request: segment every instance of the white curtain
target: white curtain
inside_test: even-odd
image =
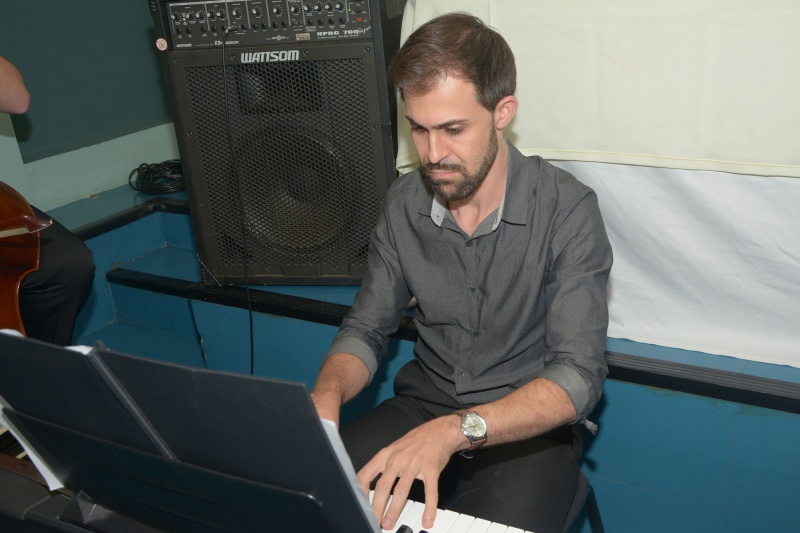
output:
[[[403,37],[433,16],[450,11],[469,11],[502,33],[514,52],[517,61],[520,110],[508,133],[520,149],[551,159],[592,161],[690,169],[713,170],[764,176],[800,176],[800,1],[788,0],[552,0],[408,0],[403,21]],[[413,163],[413,147],[401,138],[398,166]]]
[[[709,171],[696,171],[585,162],[553,162],[596,190],[614,252],[614,264],[609,285],[609,336],[660,345],[800,367],[800,180],[792,178],[748,176]]]

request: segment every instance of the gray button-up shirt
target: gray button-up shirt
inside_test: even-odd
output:
[[[612,262],[612,254],[594,192],[566,172],[537,157],[527,158],[509,143],[507,191],[499,209],[487,217],[470,237],[460,229],[449,210],[438,202],[426,188],[418,171],[410,172],[393,183],[370,243],[368,272],[352,308],[344,321],[328,354],[345,351],[361,358],[373,376],[386,351],[388,336],[398,328],[399,319],[413,295],[416,299],[415,323],[419,334],[414,354],[436,386],[462,405],[495,401],[538,376],[553,381],[567,392],[577,410],[577,421],[584,420],[599,400],[607,370],[604,356],[608,319],[606,286]]]

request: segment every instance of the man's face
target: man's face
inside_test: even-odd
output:
[[[485,179],[495,162],[498,151],[498,141],[493,114],[479,103],[472,84],[458,78],[448,77],[434,89],[423,95],[405,95],[406,116],[410,123],[412,136],[421,164],[420,171],[427,184],[446,201],[463,200],[475,192]]]

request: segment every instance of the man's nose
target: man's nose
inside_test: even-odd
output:
[[[428,144],[428,159],[430,163],[435,164],[441,163],[448,155],[448,146],[446,140],[441,137],[442,136],[435,132],[429,135]]]

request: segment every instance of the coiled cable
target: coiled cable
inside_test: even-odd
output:
[[[185,189],[185,182],[180,160],[168,160],[163,162],[151,164],[143,163],[131,171],[128,179],[130,187],[138,191],[148,194],[159,194],[177,192]]]

